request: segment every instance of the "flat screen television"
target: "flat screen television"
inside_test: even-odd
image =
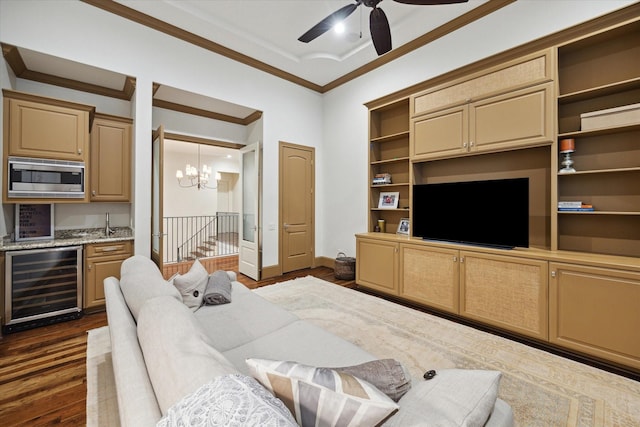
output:
[[[505,248],[528,247],[529,243],[529,178],[524,178],[426,184],[414,185],[412,210],[413,236],[429,240],[437,240]]]

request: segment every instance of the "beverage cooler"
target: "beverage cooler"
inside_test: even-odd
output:
[[[7,333],[80,317],[82,304],[82,246],[7,251],[5,257],[5,325],[3,330]]]

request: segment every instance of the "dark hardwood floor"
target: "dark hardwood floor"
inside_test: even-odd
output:
[[[86,357],[87,331],[108,324],[105,311],[85,315],[81,318],[34,329],[4,335],[0,340],[0,425],[5,427],[14,426],[48,426],[52,425],[81,426],[86,425]],[[288,273],[279,277],[256,281],[238,273],[238,281],[252,289],[299,277],[311,275],[342,286],[353,287],[355,282],[335,279],[333,268],[319,267]]]

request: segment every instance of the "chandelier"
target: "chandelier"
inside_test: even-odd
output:
[[[200,170],[200,144],[198,144],[198,153],[197,160],[198,168],[189,164],[186,165],[184,173],[180,169],[176,171],[176,177],[180,187],[185,188],[197,187],[198,190],[203,189],[217,189],[217,183],[221,178],[220,172],[216,172],[215,179],[216,179],[215,186],[210,186],[210,178],[212,173],[212,169],[206,165],[202,165]]]

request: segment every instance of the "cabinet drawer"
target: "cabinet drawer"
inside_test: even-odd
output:
[[[89,244],[85,246],[86,252],[86,257],[106,256],[117,255],[123,255],[132,254],[132,241],[120,241],[118,242],[114,242],[94,244]]]

